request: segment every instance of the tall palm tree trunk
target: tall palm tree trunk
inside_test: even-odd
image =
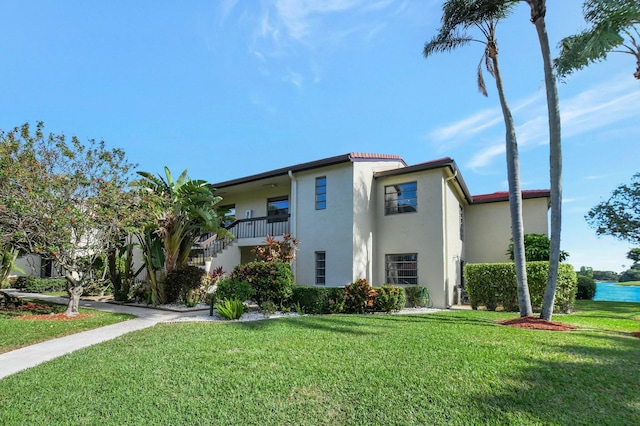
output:
[[[526,0],[531,8],[531,21],[535,25],[539,40],[544,66],[545,81],[547,98],[550,144],[550,179],[551,201],[550,255],[548,278],[540,318],[551,321],[552,317],[557,284],[560,252],[562,208],[562,161],[561,138],[561,123],[559,105],[555,75],[553,71],[552,62],[545,20],[546,9],[545,0]]]
[[[532,310],[528,285],[524,247],[524,228],[522,216],[522,196],[520,182],[519,159],[517,141],[513,118],[505,97],[503,85],[499,68],[497,48],[494,43],[490,43],[487,48],[489,49],[489,56],[493,64],[493,70],[506,128],[506,152],[508,172],[509,199],[511,218],[512,235],[514,244],[514,259],[518,288],[518,300],[521,317],[532,315]]]

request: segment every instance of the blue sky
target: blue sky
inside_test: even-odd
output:
[[[349,152],[400,154],[409,165],[448,156],[455,159],[472,194],[507,190],[503,123],[493,79],[487,75],[488,99],[477,92],[475,72],[483,50],[478,43],[424,60],[421,49],[439,27],[441,0],[234,0],[177,2],[112,0],[108,2],[23,0],[0,2],[0,62],[0,128],[7,130],[26,122],[44,121],[48,131],[105,140],[109,146],[122,147],[141,170],[160,173],[165,165],[177,173],[188,167],[190,177],[216,182]],[[621,271],[629,244],[608,237],[598,238],[583,220],[586,212],[637,171],[640,99],[640,83],[633,78],[634,63],[630,55],[612,54],[607,61],[579,72],[559,85],[563,127],[564,175],[564,221],[562,246],[575,268],[585,265],[600,269]],[[513,111],[520,147],[523,189],[548,189],[548,141],[544,85],[540,53],[534,26],[528,22],[528,7],[523,3],[498,28],[501,67],[507,99]],[[547,23],[552,47],[563,37],[582,29],[581,0],[548,1]]]

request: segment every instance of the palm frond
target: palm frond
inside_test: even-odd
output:
[[[486,87],[485,81],[483,75],[482,68],[482,64],[483,60],[488,55],[483,55],[478,65],[477,72],[477,82],[479,91],[486,97],[488,97],[488,93]]]

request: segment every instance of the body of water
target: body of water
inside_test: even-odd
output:
[[[610,301],[633,302],[640,302],[640,286],[619,286],[614,282],[598,282],[595,295],[593,300],[600,301]]]

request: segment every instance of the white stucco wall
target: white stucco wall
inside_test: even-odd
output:
[[[444,273],[443,278],[443,298],[444,302],[443,306],[449,306],[453,305],[456,288],[461,282],[460,260],[464,260],[465,248],[464,242],[461,238],[460,227],[460,206],[466,207],[467,203],[455,189],[455,184],[444,175],[443,190],[447,201],[443,205],[443,218],[446,213],[446,219],[443,223],[446,244],[443,248]]]
[[[324,251],[326,255],[326,286],[343,286],[352,281],[352,271],[353,245],[352,237],[353,215],[353,199],[352,195],[353,179],[351,162],[295,174],[297,185],[296,196],[297,200],[296,225],[296,238],[300,241],[295,270],[297,283],[304,285],[315,285],[315,251]],[[315,204],[315,185],[317,177],[326,177],[326,209],[316,211]]]
[[[443,171],[439,170],[424,171],[397,176],[390,176],[376,179],[376,210],[378,217],[376,228],[376,237],[374,241],[375,251],[375,262],[374,285],[382,285],[385,280],[385,255],[392,254],[417,253],[417,262],[419,285],[428,287],[434,306],[441,307],[445,306],[443,277],[445,273],[445,268],[443,256],[444,236],[443,213]],[[417,181],[417,212],[388,215],[384,215],[384,187],[389,185],[412,182]]]
[[[466,234],[465,239],[467,263],[504,262],[509,261],[507,251],[511,236],[511,221],[508,201],[470,205],[466,210]],[[523,217],[525,233],[535,233],[548,235],[548,215],[547,198],[523,199]]]

